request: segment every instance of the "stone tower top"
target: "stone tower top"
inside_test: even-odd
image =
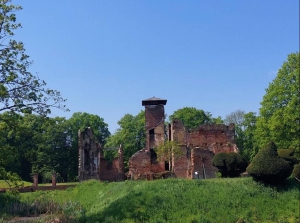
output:
[[[152,98],[146,99],[142,101],[142,105],[144,106],[149,105],[166,105],[167,101],[167,100],[159,98],[153,97]]]

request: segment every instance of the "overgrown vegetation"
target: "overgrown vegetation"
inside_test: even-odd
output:
[[[267,186],[256,182],[249,178],[227,178],[225,179],[197,180],[172,179],[152,181],[129,181],[114,183],[106,183],[93,180],[82,183],[76,187],[65,191],[54,191],[29,193],[21,194],[20,201],[23,203],[31,203],[34,201],[50,201],[62,208],[66,204],[72,212],[73,218],[69,218],[70,222],[151,222],[197,222],[224,223],[241,221],[248,222],[288,222],[295,223],[299,221],[298,196],[298,185],[296,181],[291,178],[287,180],[285,185],[275,187]],[[58,211],[58,218],[62,211]],[[3,214],[3,206],[1,210]]]

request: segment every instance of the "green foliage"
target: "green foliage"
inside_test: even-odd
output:
[[[255,137],[257,142],[260,147],[270,141],[274,141],[279,148],[290,148],[295,149],[298,154],[300,151],[300,137],[299,139],[300,131],[300,97],[299,99],[300,91],[299,85],[300,53],[293,53],[288,56],[287,61],[283,63],[282,67],[278,71],[276,78],[270,83],[268,87],[261,103],[260,116],[257,121],[257,127]]]
[[[166,141],[160,145],[156,148],[155,147],[155,151],[157,155],[161,161],[168,161],[170,166],[168,170],[172,171],[172,165],[171,167],[172,160],[175,160],[184,155],[183,151],[176,141]]]
[[[295,177],[299,182],[300,184],[300,164],[296,164],[294,167],[292,174],[294,178]]]
[[[34,198],[30,197],[25,200],[21,200],[20,197],[12,197],[6,196],[6,200],[4,197],[5,206],[0,208],[0,213],[4,212],[8,218],[9,216],[30,217],[36,217],[35,222],[57,222],[59,218],[59,222],[79,222],[75,219],[82,219],[82,223],[85,218],[85,209],[81,206],[79,202],[69,200],[62,203],[55,202],[54,200],[47,196],[47,194],[43,192],[35,192],[36,197]],[[46,215],[42,218],[41,215]],[[1,196],[0,199],[1,202]]]
[[[241,173],[245,172],[246,169],[248,165],[247,161],[239,154],[237,153],[229,153],[223,152],[215,155],[213,159],[213,165],[218,168],[219,171],[222,175],[222,177],[236,177],[240,176]]]
[[[193,108],[195,107],[184,107],[184,108],[176,110],[173,114],[169,116],[170,121],[177,119],[181,121],[186,127],[191,129],[196,128],[200,125],[203,124],[212,122],[211,116],[210,113],[206,112],[202,111],[204,110]]]
[[[144,148],[145,142],[145,111],[141,111],[135,116],[130,114],[126,114],[118,121],[118,125],[120,126],[114,134],[108,138],[107,142],[105,147],[119,147],[119,145],[122,145],[124,152],[124,157],[125,165],[127,168],[128,161],[131,156],[140,149]],[[117,151],[106,151],[104,155],[107,159],[108,156],[110,159],[117,156]]]
[[[290,176],[292,171],[292,167],[289,162],[282,158],[278,156],[277,147],[274,142],[270,142],[263,148],[259,151],[250,164],[247,168],[247,172],[256,180],[266,182],[264,183],[277,184],[281,183],[285,180]]]
[[[0,179],[4,180],[6,182],[10,189],[15,189],[20,187],[24,185],[24,184],[22,180],[16,173],[8,172],[2,167],[0,167]]]
[[[101,117],[85,113],[76,113],[68,120],[58,117],[52,118],[31,114],[18,115],[18,114],[11,112],[0,113],[0,151],[3,156],[0,156],[0,166],[4,167],[6,171],[15,172],[24,180],[31,181],[30,173],[35,172],[39,173],[39,178],[42,182],[46,182],[50,181],[52,172],[55,171],[58,177],[58,181],[74,181],[78,175],[78,130],[89,126],[93,128],[96,139],[105,144],[106,137],[110,134],[107,125]]]
[[[240,154],[248,161],[249,161],[254,157],[258,150],[255,143],[254,136],[255,131],[256,127],[256,120],[257,118],[254,112],[245,113],[245,112],[241,110],[236,110],[238,111],[233,112],[226,116],[225,120],[225,124],[235,123],[236,144],[240,151]]]
[[[294,165],[299,163],[299,161],[295,156],[294,158],[295,152],[295,150],[293,149],[278,149],[278,155],[283,158],[290,163],[291,166],[295,166]]]
[[[16,17],[15,12],[22,9],[22,7],[10,4],[11,0],[0,0],[0,59],[1,68],[0,71],[0,111],[12,111],[26,113],[37,113],[42,115],[46,115],[50,113],[52,107],[63,109],[66,109],[64,104],[65,100],[60,96],[60,92],[46,88],[46,83],[42,80],[32,74],[27,70],[33,62],[28,61],[29,57],[25,52],[24,43],[12,39],[16,30],[21,27],[21,23],[16,23]]]
[[[239,220],[246,222],[297,222],[299,213],[298,206],[298,185],[293,179],[289,179],[284,186],[272,187],[267,187],[262,184],[256,183],[250,178],[226,178],[224,179],[197,180],[171,179],[151,181],[130,181],[110,183],[100,182],[95,180],[83,182],[76,187],[65,191],[38,192],[21,194],[21,201],[33,201],[36,199],[51,200],[55,203],[63,204],[71,202],[76,202],[86,211],[84,215],[73,220],[85,222],[147,222],[151,223],[162,222],[209,222],[213,223],[228,222],[236,222]],[[75,209],[74,213],[78,213]]]

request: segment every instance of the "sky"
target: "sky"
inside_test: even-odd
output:
[[[289,54],[299,51],[299,0],[233,0],[229,1],[219,0],[63,0],[13,0],[12,3],[23,7],[22,11],[16,12],[17,21],[21,23],[23,28],[17,31],[14,39],[22,41],[30,58],[35,63],[30,67],[30,71],[46,81],[48,88],[59,90],[62,96],[67,99],[66,104],[70,111],[53,110],[51,117],[57,116],[70,118],[74,112],[85,112],[97,115],[104,119],[112,134],[119,127],[117,123],[126,113],[136,115],[144,108],[141,101],[154,96],[168,100],[164,110],[168,116],[178,109],[185,107],[194,107],[211,113],[213,117],[220,116],[224,118],[233,111],[240,110],[258,113],[266,89]]]

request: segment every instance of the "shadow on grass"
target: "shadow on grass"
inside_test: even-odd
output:
[[[296,189],[300,189],[300,183],[293,178],[288,178],[288,179],[283,182],[284,183],[278,184],[270,184],[258,181],[257,182],[263,185],[263,186],[275,189],[279,192],[283,192]]]
[[[107,206],[103,211],[91,214],[85,220],[84,218],[85,222],[106,222],[104,223],[121,222],[127,220],[126,222],[150,222],[150,218],[153,216],[149,216],[149,211],[152,207],[149,207],[150,201],[146,199],[142,194],[142,192],[132,192],[128,194],[128,195],[114,201]],[[167,222],[166,219],[159,220],[156,216],[155,222]],[[158,198],[155,197],[151,199],[154,203],[158,202]],[[163,202],[162,198],[159,202]],[[82,220],[84,219],[79,219]]]

